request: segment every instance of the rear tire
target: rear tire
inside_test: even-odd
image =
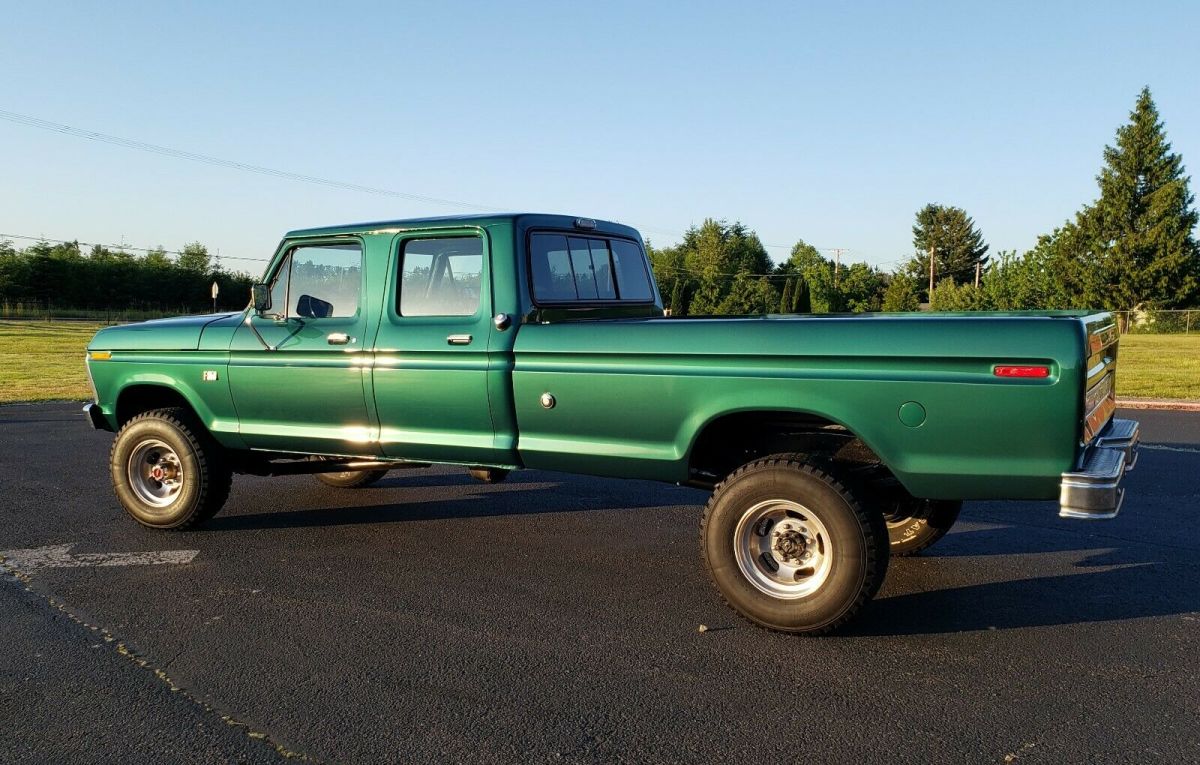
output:
[[[891,554],[897,557],[914,555],[928,548],[944,537],[956,521],[962,508],[962,501],[931,500],[911,499],[889,507],[884,514],[889,534]]]
[[[811,635],[830,633],[853,618],[877,592],[885,576],[889,557],[887,528],[880,513],[866,510],[837,479],[791,455],[777,455],[754,461],[736,470],[716,488],[706,507],[701,525],[701,546],[704,563],[723,600],[738,613],[759,626],[783,632]]]
[[[349,471],[315,474],[316,478],[324,484],[337,488],[363,488],[373,484],[382,479],[389,472],[385,470],[362,470],[360,471]]]
[[[127,513],[143,526],[156,529],[182,529],[210,520],[222,508],[230,492],[232,475],[221,448],[187,410],[182,408],[165,408],[141,413],[124,424],[114,440],[110,454],[110,470],[115,493]]]

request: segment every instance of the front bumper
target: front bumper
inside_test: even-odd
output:
[[[1076,519],[1112,519],[1118,514],[1124,497],[1124,489],[1119,485],[1125,473],[1134,468],[1138,456],[1139,425],[1138,421],[1113,418],[1085,450],[1079,470],[1063,473],[1060,485],[1060,517]]]
[[[112,428],[106,419],[99,405],[95,403],[89,403],[84,406],[82,410],[88,419],[92,427],[97,430],[112,431]]]

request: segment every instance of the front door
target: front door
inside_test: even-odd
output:
[[[373,388],[379,426],[381,450],[385,456],[423,461],[494,465],[514,465],[515,451],[511,435],[497,439],[490,406],[489,383],[505,375],[504,352],[493,362],[489,350],[492,332],[488,238],[482,229],[449,229],[398,235],[394,241],[392,274],[375,344]]]
[[[365,350],[368,309],[364,296],[363,242],[352,236],[292,245],[278,261],[271,278],[271,306],[264,315],[253,314],[236,332],[230,347],[229,380],[243,439],[250,448],[353,456],[378,454],[363,385],[369,372],[369,350]]]

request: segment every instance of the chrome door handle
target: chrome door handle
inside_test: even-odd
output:
[[[347,333],[330,333],[327,337],[328,344],[333,345],[345,345],[354,341]]]
[[[448,344],[453,345],[468,345],[473,341],[473,336],[469,334],[452,334],[447,337]]]

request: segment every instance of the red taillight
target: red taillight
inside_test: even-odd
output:
[[[994,367],[994,374],[999,377],[1020,378],[1046,378],[1050,376],[1050,368],[1043,365],[1027,366],[1001,365]]]

